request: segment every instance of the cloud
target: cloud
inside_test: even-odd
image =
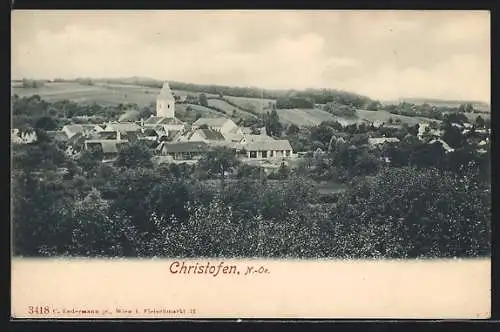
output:
[[[451,16],[442,23],[436,30],[436,32],[433,36],[437,43],[467,43],[484,42],[489,43],[490,35],[489,16],[489,12],[484,11],[482,12],[477,12],[465,13],[466,16],[463,15],[459,16]]]
[[[358,92],[388,100],[404,97],[422,97],[450,99],[470,99],[489,102],[490,98],[490,66],[488,62],[481,61],[469,54],[457,54],[445,61],[435,64],[429,71],[416,67],[408,67],[403,70],[399,70],[390,65],[385,66],[376,71],[370,79],[359,77],[340,83],[344,89],[356,89]]]

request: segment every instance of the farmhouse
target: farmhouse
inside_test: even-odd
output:
[[[103,161],[106,162],[115,160],[118,156],[121,149],[128,141],[124,140],[85,140],[85,150],[93,150],[95,149],[99,151],[103,154]]]
[[[140,126],[132,122],[126,122],[122,123],[118,122],[113,122],[108,124],[105,128],[106,133],[107,132],[118,132],[122,139],[135,140],[140,135],[142,130]]]
[[[228,132],[223,134],[224,139],[227,141],[234,142],[236,143],[241,142],[244,137],[244,133],[242,129],[238,127],[236,128],[234,128]]]
[[[68,141],[68,137],[67,136],[64,132],[60,131],[46,131],[47,135],[53,140],[56,142],[64,142]]]
[[[141,131],[141,127],[138,125],[134,123],[130,122],[112,122],[108,124],[107,124],[104,130],[107,131],[117,131],[123,134],[139,132]]]
[[[436,129],[432,129],[429,124],[424,122],[425,123],[420,123],[419,125],[417,137],[421,140],[423,140],[426,136],[433,137],[437,138],[441,136],[442,132],[441,131]]]
[[[142,126],[144,127],[151,128],[162,128],[165,132],[174,131],[181,131],[185,129],[185,123],[181,121],[176,118],[168,118],[156,116],[153,116],[142,122]]]
[[[400,141],[398,138],[392,137],[381,137],[377,138],[370,138],[368,139],[368,143],[373,146],[386,143],[396,143]]]
[[[293,150],[288,140],[274,140],[266,140],[249,142],[245,144],[240,144],[239,149],[241,151],[246,151],[246,158],[253,159],[271,159],[288,158],[293,157]]]
[[[183,135],[177,140],[180,142],[203,142],[208,143],[214,141],[224,141],[225,139],[223,135],[218,131],[211,129],[207,128],[199,129],[193,129],[188,132],[184,135]]]
[[[103,130],[100,126],[96,125],[86,124],[70,124],[72,125],[67,125],[63,126],[62,131],[67,137],[69,139],[73,137],[74,135],[78,134],[82,134],[83,136],[87,136],[92,134]]]
[[[435,139],[429,142],[429,144],[431,144],[440,143],[446,152],[452,152],[455,150],[449,146],[446,142],[440,139]]]
[[[273,140],[273,138],[269,136],[264,132],[264,133],[257,135],[251,135],[253,134],[243,136],[240,142],[243,144],[249,143],[252,142],[257,142],[264,141]]]
[[[397,143],[401,141],[397,138],[393,137],[379,137],[377,138],[370,138],[368,139],[368,143],[371,148],[376,148],[383,145],[387,143]]]
[[[170,143],[162,142],[157,149],[160,155],[169,156],[173,160],[197,160],[201,158],[209,149],[209,145],[204,142],[186,142]]]
[[[238,132],[239,127],[230,119],[226,118],[200,118],[192,124],[192,128],[200,128],[201,126],[205,126],[211,129],[219,132],[223,135],[225,135],[233,133]]]
[[[14,144],[26,144],[31,143],[36,141],[37,139],[36,133],[33,131],[20,131],[19,129],[15,128],[16,129],[11,129],[11,143]]]
[[[109,140],[117,140],[121,139],[121,134],[119,131],[111,130],[104,130],[92,136],[96,138],[96,139]]]

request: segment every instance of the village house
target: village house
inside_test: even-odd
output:
[[[237,127],[235,128],[234,128],[228,132],[222,134],[225,140],[228,141],[232,142],[237,143],[241,142],[244,137],[245,134],[241,128]]]
[[[107,124],[104,130],[104,131],[109,132],[119,132],[121,136],[122,139],[126,139],[131,141],[137,139],[138,135],[141,133],[142,129],[140,126],[135,123],[131,122],[112,122]]]
[[[244,152],[246,158],[251,159],[274,159],[293,158],[293,150],[288,140],[262,140],[260,141],[254,141],[239,145],[238,150]]]
[[[266,134],[265,130],[262,130],[260,134],[257,135],[253,134],[249,134],[243,135],[239,143],[244,144],[253,142],[266,141],[270,140],[274,140],[274,139]]]
[[[156,130],[153,128],[142,128],[141,134],[139,138],[139,140],[154,141],[159,141],[160,136],[162,135],[162,131]]]
[[[84,150],[93,150],[95,149],[99,151],[103,154],[103,162],[110,162],[116,160],[123,146],[129,142],[127,140],[109,139],[94,139],[92,140],[86,140],[84,146]]]
[[[205,126],[210,129],[220,132],[222,135],[226,135],[234,133],[238,133],[243,134],[239,129],[239,128],[231,119],[225,118],[200,118],[192,124],[192,128],[195,129]]]
[[[69,140],[69,139],[65,133],[61,131],[46,131],[47,134],[53,141],[58,142],[68,142]],[[74,135],[73,137],[75,137]]]
[[[81,134],[84,136],[87,136],[92,134],[103,130],[103,128],[98,125],[88,124],[69,124],[71,125],[67,125],[63,126],[61,131],[66,135],[68,139],[72,138],[74,135]]]
[[[393,137],[379,137],[377,138],[368,138],[368,143],[370,147],[375,148],[379,146],[383,145],[387,143],[397,143],[401,141],[397,138]]]
[[[425,122],[421,122],[423,123],[419,123],[419,126],[417,136],[419,140],[424,140],[426,136],[429,137],[439,138],[440,137],[442,133],[440,130],[434,129],[431,128],[429,123]]]
[[[431,140],[428,144],[433,144],[437,143],[441,144],[444,149],[446,153],[452,152],[455,150],[449,146],[446,142],[440,139],[433,139],[435,140]]]
[[[142,121],[141,124],[142,127],[158,129],[159,127],[167,133],[171,131],[180,131],[184,130],[186,126],[184,122],[181,121],[176,118],[169,118],[163,117],[154,116]]]
[[[218,131],[212,129],[206,128],[193,128],[188,132],[178,138],[177,142],[201,142],[210,143],[210,142],[214,143],[218,141],[225,141],[224,136]]]
[[[34,142],[38,139],[35,132],[31,130],[29,131],[22,131],[16,128],[12,129],[11,130],[11,143],[14,144],[26,144]]]
[[[170,143],[162,142],[157,148],[158,154],[164,156],[168,156],[170,161],[198,160],[209,151],[210,147],[207,143],[203,142],[182,142]]]

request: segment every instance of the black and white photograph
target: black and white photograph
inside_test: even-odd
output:
[[[121,317],[158,318],[263,317],[384,318],[488,318],[490,314],[491,194],[490,15],[488,11],[313,10],[16,10],[11,12],[11,201],[13,316],[25,318],[70,318]],[[361,305],[372,290],[380,298],[369,310]],[[259,290],[270,297],[261,304],[252,302]],[[302,308],[310,293],[318,292],[309,309]],[[93,280],[76,286],[71,278]],[[104,263],[115,272],[98,272]],[[384,289],[393,289],[394,296],[384,295]],[[436,297],[423,299],[426,291]],[[403,293],[409,300],[396,300]]]

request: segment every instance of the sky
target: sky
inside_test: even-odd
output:
[[[11,74],[13,79],[27,78],[124,77],[136,76],[190,83],[248,86],[276,89],[330,88],[354,92],[378,99],[389,100],[405,97],[419,97],[490,102],[490,16],[488,11],[235,11],[112,11],[98,10],[89,11],[13,11],[11,22]]]

